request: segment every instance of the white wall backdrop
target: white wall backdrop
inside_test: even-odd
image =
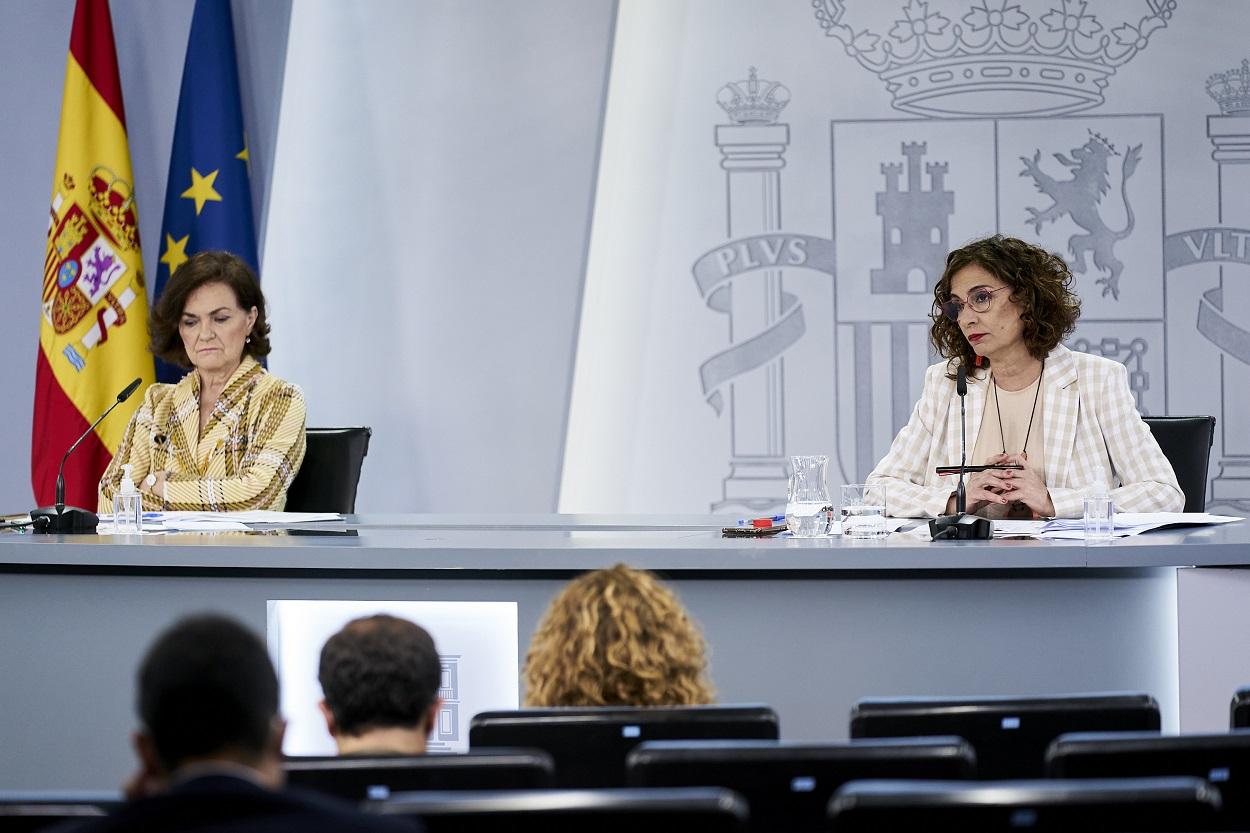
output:
[[[367,424],[376,430],[357,501],[360,511],[446,511],[501,505],[509,511],[551,511],[555,504],[615,1],[593,0],[366,2],[283,2],[234,0],[234,8],[261,236],[262,283],[271,303],[275,350],[270,367],[306,389],[311,424]],[[0,510],[17,512],[29,506],[30,420],[38,320],[37,280],[43,256],[45,223],[73,1],[18,0],[0,5],[0,61],[10,82],[0,87],[0,108],[21,117],[0,120],[0,173],[8,188],[0,212],[0,240],[8,266],[0,275],[9,304],[0,305],[0,344],[10,376],[0,403],[0,438],[13,463],[0,474]],[[146,263],[153,275],[165,182],[192,1],[112,0]]]
[[[1214,506],[1250,510],[1250,264],[1245,245],[1250,212],[1246,143],[1250,128],[1246,39],[1229,23],[1245,16],[1244,3],[1129,0],[983,2],[971,0],[770,3],[741,0],[630,0],[620,9],[560,501],[561,511],[762,511],[784,503],[787,454],[829,453],[832,485],[862,479],[909,415],[930,357],[926,336],[932,288],[948,248],[993,231],[1029,238],[1069,257],[1083,301],[1082,320],[1069,346],[1123,361],[1143,413],[1210,413],[1219,420],[1212,464]]]
[[[368,424],[375,430],[358,500],[359,511],[551,511],[555,502],[572,352],[612,18],[611,3],[565,0],[537,3],[404,2],[387,3],[302,2],[294,5],[268,230],[263,252],[265,289],[274,302],[275,372],[304,386],[311,424]]]

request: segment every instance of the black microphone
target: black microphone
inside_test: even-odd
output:
[[[956,370],[956,393],[960,398],[961,420],[961,460],[959,468],[959,478],[955,499],[955,514],[941,516],[930,521],[929,525],[932,540],[953,540],[990,539],[993,535],[993,521],[966,513],[965,473],[966,461],[966,411],[967,377],[962,361]]]
[[[76,507],[66,507],[64,501],[65,484],[64,477],[64,466],[68,458],[72,453],[116,407],[128,399],[142,384],[142,378],[136,378],[118,394],[115,400],[95,422],[70,446],[61,459],[55,489],[55,506],[35,509],[30,513],[34,533],[56,533],[71,534],[94,533],[98,525],[98,517],[94,512]]]

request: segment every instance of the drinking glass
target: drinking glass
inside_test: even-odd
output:
[[[791,472],[786,517],[787,527],[795,537],[819,537],[828,534],[832,507],[826,479],[828,460],[827,455],[796,455],[791,457]]]
[[[879,538],[887,535],[885,519],[886,513],[886,487],[882,485],[854,484],[845,484],[841,491],[841,518],[843,535],[855,538]]]

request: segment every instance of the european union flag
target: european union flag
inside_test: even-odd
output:
[[[224,250],[238,255],[256,270],[258,265],[256,237],[251,198],[249,149],[243,122],[237,62],[229,0],[196,0],[183,74],[168,177],[155,292],[158,299],[168,280],[192,254],[207,250]],[[185,371],[157,360],[157,379],[162,382],[177,382]]]

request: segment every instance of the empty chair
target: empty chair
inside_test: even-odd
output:
[[[1250,728],[1250,687],[1242,687],[1236,691],[1230,705],[1230,728]]]
[[[299,512],[333,512],[347,514],[354,512],[358,485],[364,459],[367,454],[371,431],[369,427],[345,427],[341,428],[306,428],[306,453],[300,468],[287,492],[286,511]]]
[[[1223,800],[1221,827],[1225,829],[1250,829],[1250,730],[1219,734],[1164,736],[1147,733],[1088,733],[1064,735],[1051,744],[1046,760],[1048,776],[1060,778],[1108,778],[1152,776],[1191,776],[1203,778],[1219,789]]]
[[[350,801],[387,798],[393,793],[420,790],[487,790],[544,788],[552,785],[554,768],[550,754],[536,749],[478,750],[462,754],[430,754],[419,756],[302,757],[285,759],[282,766],[289,784],[334,795]]]
[[[540,830],[544,833],[677,833],[728,833],[745,830],[747,810],[744,800],[730,791],[712,788],[683,789],[625,789],[486,792],[439,792],[399,794],[368,808],[371,812],[420,818],[429,833],[512,833],[519,830]]]
[[[631,749],[646,740],[671,739],[778,739],[779,731],[776,713],[766,705],[728,705],[716,706],[646,707],[573,707],[487,712],[476,715],[470,723],[470,747],[537,747],[550,753],[555,762],[557,787],[619,787],[625,784],[625,760]]]
[[[1052,740],[1067,732],[1159,730],[1160,718],[1157,702],[1149,695],[1137,693],[1116,693],[1031,697],[889,698],[868,698],[858,701],[852,711],[850,733],[852,738],[940,735],[955,735],[967,739],[975,749],[979,778],[1038,778],[1043,776],[1045,751]]]
[[[985,831],[1081,831],[1085,833],[1120,831],[1197,831],[1211,829],[1220,807],[1220,791],[1199,778],[1145,778],[1077,781],[930,782],[918,781],[861,781],[849,783],[837,791],[828,810],[834,832],[853,831],[934,830]]]
[[[52,791],[20,792],[0,791],[0,833],[25,833],[47,829],[65,822],[103,816],[122,802],[122,795],[114,791]]]
[[[1185,497],[1184,512],[1205,512],[1209,456],[1214,436],[1215,418],[1211,416],[1156,416],[1142,418],[1150,429],[1162,452],[1172,466]]]
[[[975,758],[971,746],[961,738],[874,739],[835,743],[805,743],[785,741],[649,741],[633,749],[627,760],[627,782],[634,787],[720,786],[737,792],[748,802],[750,830],[778,833],[825,830],[828,803],[835,790],[847,781],[869,778],[969,779],[975,777]]]

